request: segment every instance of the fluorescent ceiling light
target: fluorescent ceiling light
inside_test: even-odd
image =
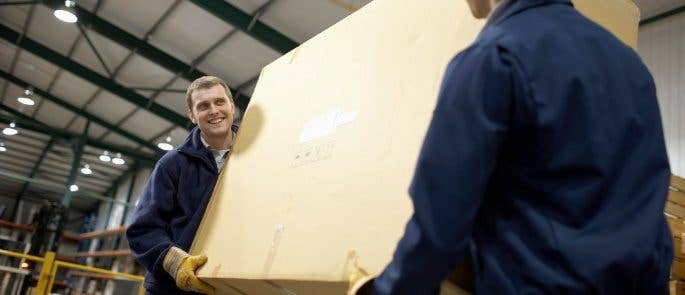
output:
[[[92,174],[92,170],[90,168],[88,164],[85,164],[83,168],[80,170],[82,174],[88,175]]]
[[[20,103],[26,105],[31,106],[35,105],[35,101],[29,97],[18,97],[17,100]]]
[[[17,101],[22,104],[26,105],[31,106],[35,105],[35,102],[31,97],[33,93],[33,92],[30,87],[29,89],[24,90],[23,95],[24,96],[21,96],[17,97]]]
[[[0,141],[0,152],[6,152],[7,150],[7,149],[2,141],[1,143]]]
[[[54,11],[53,15],[58,19],[63,22],[69,23],[73,23],[77,22],[78,19],[76,15],[72,12],[68,10],[64,9],[58,9]]]
[[[71,0],[66,0],[64,6],[65,7],[55,10],[53,14],[57,18],[61,21],[68,23],[74,23],[78,21],[78,19],[74,12],[75,1]]]
[[[3,134],[10,136],[15,135],[19,132],[17,131],[16,127],[16,124],[13,122],[11,122],[9,126],[3,129]]]
[[[157,144],[158,148],[159,148],[162,150],[168,151],[173,149],[173,145],[171,145],[171,137],[169,136],[167,136],[164,142],[161,142]]]
[[[104,162],[109,162],[111,160],[111,156],[110,158],[108,151],[104,151],[102,155],[99,156],[99,159]]]
[[[162,150],[169,151],[173,149],[173,146],[170,144],[165,142],[161,142],[157,144],[158,148],[160,148]]]
[[[79,190],[79,189],[78,185],[74,184],[72,184],[69,188],[69,189],[71,192],[75,192]]]
[[[111,160],[113,164],[117,165],[121,165],[125,164],[125,162],[123,158],[122,158],[120,153],[117,153],[117,156]]]

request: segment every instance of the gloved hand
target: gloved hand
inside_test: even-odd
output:
[[[365,276],[355,280],[351,280],[349,286],[348,290],[347,295],[371,295],[373,288],[373,283],[375,278],[371,276]]]
[[[352,262],[348,267],[348,276],[349,284],[348,288],[347,295],[372,295],[374,277],[368,274],[364,269],[360,268],[357,264],[356,258],[354,258]]]
[[[210,285],[198,279],[195,274],[196,270],[207,262],[207,257],[203,255],[192,256],[187,253],[178,247],[172,246],[168,251],[163,261],[163,267],[174,279],[177,285],[181,290],[210,294],[214,294],[214,288]]]

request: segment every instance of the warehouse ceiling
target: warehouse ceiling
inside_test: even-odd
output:
[[[249,100],[261,68],[364,5],[371,0],[237,0],[233,1],[199,0],[186,1],[180,0],[79,0],[73,9],[80,19],[75,23],[64,23],[52,15],[54,11],[64,5],[64,1],[11,1],[0,1],[0,130],[16,122],[17,135],[0,134],[0,139],[7,151],[0,152],[0,196],[13,199],[20,195],[32,200],[49,199],[59,201],[64,195],[81,138],[88,124],[87,137],[74,182],[80,189],[74,193],[72,208],[81,211],[93,209],[99,197],[110,197],[114,186],[122,179],[140,167],[151,166],[163,152],[156,145],[170,137],[170,143],[175,146],[183,141],[191,127],[185,112],[184,90],[194,78],[207,74],[223,77],[228,83],[239,105],[244,108]],[[34,106],[21,105],[17,100],[29,86],[33,91]],[[106,150],[113,159],[119,154],[125,163],[118,165],[98,159]],[[92,171],[88,176],[78,171],[87,164]],[[3,217],[7,219],[12,208],[7,208]]]
[[[0,0],[0,130],[15,122],[19,134],[11,136],[0,134],[0,140],[7,150],[0,153],[0,196],[12,199],[16,198],[61,200],[65,192],[75,156],[82,154],[78,169],[88,164],[93,174],[85,175],[77,171],[75,182],[79,187],[71,207],[81,212],[93,209],[99,197],[109,197],[119,181],[140,167],[151,166],[163,152],[156,145],[170,137],[170,143],[175,146],[182,142],[191,126],[185,115],[184,90],[194,78],[207,74],[223,77],[232,89],[239,106],[244,108],[249,101],[261,68],[369,2],[370,0],[203,0],[77,0],[74,9],[80,20],[72,24],[59,21],[53,15],[54,10],[64,5],[64,1],[52,0],[38,1]],[[637,0],[643,19],[682,6],[683,0]],[[17,100],[29,86],[33,91],[34,106],[21,105]],[[106,150],[112,159],[120,154],[125,163],[120,165],[98,160]],[[83,139],[85,143],[82,153],[77,148]],[[87,125],[87,138],[81,137]],[[8,208],[2,218],[9,217]]]
[[[663,13],[681,8],[685,5],[685,0],[634,0],[640,9],[641,17],[642,20],[648,19]]]

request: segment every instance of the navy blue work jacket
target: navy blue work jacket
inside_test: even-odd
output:
[[[475,42],[451,61],[446,69],[437,104],[417,164],[410,191],[414,212],[398,245],[392,261],[374,283],[375,294],[436,294],[440,282],[468,250],[473,257],[476,294],[666,294],[673,248],[663,211],[669,183],[670,173],[653,78],[636,53],[606,30],[581,15],[568,0],[511,0],[495,11]]]
[[[200,130],[196,127],[190,133],[183,144],[176,149],[168,152],[158,161],[146,184],[126,233],[130,248],[136,260],[146,268],[145,288],[153,294],[192,294],[178,289],[172,277],[163,269],[162,262],[169,248],[175,246],[185,251],[189,250],[206,208],[218,176],[218,170],[212,152],[202,144],[200,137]],[[237,126],[232,126],[233,131],[237,130]]]

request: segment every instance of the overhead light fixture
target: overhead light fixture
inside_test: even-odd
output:
[[[22,96],[17,97],[17,101],[22,104],[25,105],[31,106],[35,105],[35,101],[32,98],[33,92],[31,88],[30,87],[26,89],[25,89]]]
[[[89,164],[86,163],[82,169],[80,170],[82,174],[88,175],[92,174],[92,170],[90,169]]]
[[[16,124],[13,122],[12,122],[8,125],[10,126],[3,129],[3,134],[10,136],[15,135],[19,132],[17,131],[16,127]]]
[[[72,0],[66,0],[64,6],[59,9],[56,9],[53,14],[56,18],[63,22],[69,23],[73,23],[77,22],[78,19],[75,13],[74,7],[76,3]]]
[[[171,142],[171,137],[169,136],[167,136],[164,142],[161,142],[157,144],[158,148],[159,148],[162,150],[169,151],[173,149],[173,147],[170,142]]]
[[[120,153],[117,153],[116,157],[111,160],[113,164],[117,165],[121,165],[125,164],[125,162],[123,158],[122,158]]]
[[[1,143],[0,141],[0,152],[6,152],[7,150],[7,149],[2,141]]]
[[[108,162],[111,161],[111,157],[109,156],[109,152],[105,150],[102,155],[99,156],[99,159],[104,162]]]
[[[78,185],[74,184],[72,184],[69,188],[69,189],[71,192],[75,192],[79,190],[79,189]]]

